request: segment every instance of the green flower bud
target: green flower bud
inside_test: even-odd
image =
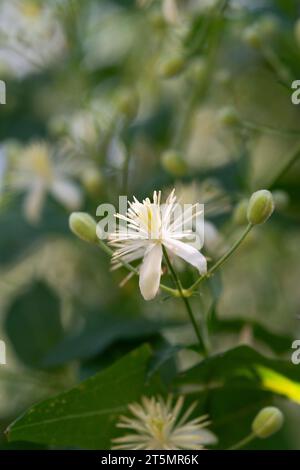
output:
[[[279,23],[277,19],[274,15],[264,15],[260,20],[245,29],[243,36],[244,41],[251,47],[256,48],[260,48],[264,42],[271,38],[277,32],[279,28]]]
[[[101,191],[103,186],[103,177],[100,171],[96,168],[88,168],[84,170],[82,177],[82,181],[84,186],[89,194],[97,196]]]
[[[300,48],[300,19],[298,19],[295,24],[294,32],[297,43]]]
[[[274,198],[274,203],[276,210],[281,211],[283,211],[288,207],[289,203],[289,196],[285,191],[281,190],[277,190],[272,192],[273,200]]]
[[[119,112],[125,116],[130,120],[133,120],[136,116],[138,112],[139,104],[139,99],[138,95],[134,90],[130,89],[124,89],[117,97],[116,102],[116,106]]]
[[[230,106],[221,109],[218,114],[218,118],[220,123],[226,126],[236,126],[240,121],[239,116],[235,108]]]
[[[258,437],[263,439],[268,437],[279,431],[282,426],[284,421],[284,417],[282,413],[278,408],[274,407],[266,407],[261,410],[257,415],[254,420],[252,424],[252,430],[254,434]]]
[[[274,210],[274,203],[272,195],[270,191],[266,190],[260,190],[254,193],[253,193],[250,199],[248,206],[247,214],[248,222],[254,225],[261,224],[267,221],[272,214]]]
[[[247,212],[249,200],[247,199],[242,199],[236,206],[233,213],[233,222],[237,225],[243,225],[247,224],[248,220],[247,219]]]
[[[84,212],[73,212],[69,218],[69,226],[71,231],[79,238],[87,242],[91,243],[95,243],[97,240],[96,228],[97,226],[96,221],[88,214]]]
[[[246,28],[243,34],[243,39],[246,44],[253,48],[258,49],[261,47],[262,43],[261,33],[259,28],[257,24],[256,24]]]
[[[162,154],[161,161],[161,163],[164,169],[169,173],[174,176],[180,177],[187,173],[187,166],[185,162],[182,158],[180,154],[174,150],[168,150]]]
[[[185,61],[183,55],[179,54],[177,54],[165,60],[160,64],[159,71],[160,76],[164,78],[171,78],[181,73],[185,65]]]

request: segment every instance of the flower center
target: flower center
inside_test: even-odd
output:
[[[166,421],[161,418],[151,418],[149,422],[149,425],[152,433],[155,439],[160,443],[165,443],[166,439],[166,435],[165,431],[166,429],[165,422]]]
[[[32,148],[28,149],[28,161],[30,169],[39,177],[45,181],[50,182],[53,176],[52,166],[49,158],[48,151],[42,146],[36,145],[38,146],[32,146]]]
[[[155,241],[161,240],[161,221],[160,208],[155,204],[147,204],[143,206],[139,214],[139,222],[142,232],[146,233],[146,238],[152,240],[157,240]]]

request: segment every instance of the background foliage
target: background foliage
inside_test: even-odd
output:
[[[299,338],[299,229],[300,163],[296,163],[279,178],[280,170],[299,149],[300,141],[299,108],[291,103],[291,82],[300,78],[300,51],[299,4],[298,0],[233,1],[178,1],[180,17],[175,22],[164,16],[160,0],[151,2],[143,7],[132,0],[58,0],[51,2],[34,0],[2,1],[0,7],[0,77],[7,83],[7,104],[0,107],[0,336],[7,344],[7,366],[0,366],[0,408],[1,448],[109,448],[111,439],[118,435],[114,422],[127,405],[145,395],[185,391],[189,400],[198,399],[197,413],[208,413],[221,448],[227,448],[249,433],[252,420],[262,406],[276,403],[285,413],[285,427],[272,438],[252,443],[249,448],[299,449],[300,389],[300,366],[291,365],[292,341]],[[68,227],[68,215],[76,208],[94,215],[100,202],[118,203],[119,193],[141,198],[160,188],[166,193],[173,185],[186,202],[205,202],[206,218],[214,226],[205,244],[205,254],[212,262],[230,246],[243,229],[244,220],[237,217],[236,206],[259,188],[271,188],[278,196],[275,214],[265,226],[256,228],[228,263],[191,300],[199,322],[206,323],[210,339],[210,357],[203,361],[181,302],[162,293],[152,302],[143,302],[135,278],[119,288],[126,271],[110,272],[110,261],[105,253],[76,239]],[[36,148],[51,157],[51,183],[39,165],[41,154],[29,167],[23,166]],[[25,202],[37,178],[42,180],[46,195],[39,211],[38,191],[33,198],[34,215]],[[194,282],[195,271],[179,264],[177,268],[184,286]],[[64,180],[62,194],[52,190],[56,181]]]

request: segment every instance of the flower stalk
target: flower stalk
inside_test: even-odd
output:
[[[250,434],[238,442],[234,445],[229,448],[228,450],[238,450],[245,446],[251,442],[256,438],[256,435],[254,433],[250,433]]]
[[[163,252],[166,263],[171,274],[173,278],[175,284],[184,304],[189,317],[193,327],[196,335],[199,342],[200,349],[203,351],[205,356],[207,356],[207,348],[204,340],[198,326],[194,315],[189,301],[187,297],[184,293],[181,283],[170,261],[166,248],[163,245]]]

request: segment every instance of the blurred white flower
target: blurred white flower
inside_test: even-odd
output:
[[[176,200],[175,191],[173,189],[164,205],[160,204],[161,192],[154,192],[152,203],[148,197],[141,203],[134,197],[134,202],[130,203],[126,215],[116,214],[116,218],[128,222],[128,227],[119,226],[116,231],[110,234],[110,244],[117,248],[112,258],[113,268],[117,268],[122,265],[121,261],[129,263],[138,259],[143,258],[142,262],[139,268],[139,284],[141,292],[145,300],[152,300],[158,292],[161,275],[161,268],[163,253],[163,246],[172,254],[178,256],[198,269],[201,275],[205,274],[207,270],[206,258],[193,246],[186,241],[191,237],[191,231],[184,229],[183,222],[187,223],[188,219],[184,219],[180,210],[180,216],[176,217],[175,213],[179,206]],[[198,205],[195,205],[196,211],[190,210],[189,215],[191,221],[200,214],[197,210]]]
[[[165,402],[161,397],[155,398],[142,397],[141,404],[137,403],[130,404],[128,407],[133,417],[121,416],[116,427],[130,429],[132,433],[119,438],[113,439],[113,449],[143,450],[181,450],[185,449],[194,450],[203,450],[205,445],[217,443],[216,436],[206,428],[209,423],[206,415],[193,419],[189,419],[197,404],[195,401],[183,414],[184,399],[181,395],[173,405],[171,396],[169,396]]]
[[[61,57],[65,49],[66,44],[63,31],[61,26],[54,15],[53,9],[34,0],[2,0],[0,7],[0,36],[1,40],[0,53],[0,61],[1,69],[21,77],[36,71]]]
[[[11,184],[15,189],[25,191],[26,193],[24,204],[25,217],[32,223],[36,223],[39,221],[47,193],[51,194],[54,198],[70,211],[74,211],[80,207],[82,200],[82,194],[80,189],[71,179],[66,167],[55,161],[52,150],[45,142],[31,143],[18,158],[14,169],[11,176]]]
[[[139,22],[133,19],[132,15],[128,14],[126,9],[111,2],[89,2],[89,6],[87,10],[85,18],[83,20],[83,26],[80,33],[84,52],[84,59],[83,64],[87,69],[92,70],[113,65],[124,61],[126,56],[136,45],[136,35]]]

